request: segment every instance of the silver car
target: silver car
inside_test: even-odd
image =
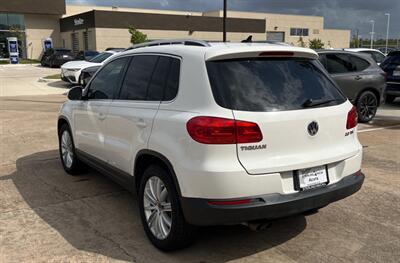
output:
[[[359,122],[363,123],[371,121],[374,117],[378,107],[384,100],[383,96],[386,85],[386,74],[376,63],[371,57],[365,54],[345,51],[333,50],[322,50],[317,52],[319,53],[319,60],[343,92],[357,108],[358,114]]]

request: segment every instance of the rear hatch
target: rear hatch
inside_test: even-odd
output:
[[[262,133],[262,140],[254,143],[237,145],[237,154],[239,161],[249,174],[272,173],[314,167],[346,159],[356,154],[359,149],[359,144],[356,138],[354,126],[349,129],[345,126],[352,106],[336,87],[323,70],[321,65],[310,54],[290,52],[259,52],[247,57],[240,56],[236,58],[231,54],[226,58],[220,56],[216,59],[210,59],[206,62],[210,82],[215,100],[221,106],[232,110],[234,118],[238,120],[257,123]]]

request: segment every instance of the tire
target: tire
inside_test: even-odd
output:
[[[61,162],[64,169],[67,173],[71,175],[75,175],[83,173],[85,167],[83,163],[77,158],[73,139],[72,134],[68,125],[67,124],[63,124],[59,131],[59,153]]]
[[[54,67],[53,62],[51,60],[49,63],[49,67],[52,68]]]
[[[361,123],[365,123],[370,121],[375,117],[378,105],[378,99],[374,93],[370,91],[363,91],[358,98],[356,105],[358,116],[358,121]]]
[[[391,95],[387,95],[386,98],[386,102],[389,103],[393,103],[396,98],[396,96]]]
[[[193,242],[193,238],[196,232],[196,228],[186,222],[181,208],[178,194],[170,175],[167,170],[157,165],[150,165],[144,172],[142,176],[139,188],[138,196],[140,213],[142,222],[146,235],[154,246],[163,251],[170,251],[180,249],[188,246]],[[150,228],[150,220],[153,222]],[[148,207],[145,211],[145,205]],[[158,192],[160,194],[154,194]]]

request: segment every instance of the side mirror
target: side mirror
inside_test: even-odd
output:
[[[76,86],[74,87],[73,87],[69,90],[68,95],[68,99],[71,100],[82,100],[83,88],[80,86]]]

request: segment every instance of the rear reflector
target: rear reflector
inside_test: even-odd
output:
[[[280,56],[285,57],[294,56],[294,52],[278,51],[269,51],[267,52],[263,52],[258,55],[261,56]]]
[[[349,112],[347,118],[346,128],[349,129],[351,129],[357,126],[358,120],[358,116],[356,107],[353,106],[351,110]]]
[[[222,201],[208,201],[209,204],[214,205],[220,205],[224,206],[225,205],[229,206],[230,205],[236,205],[249,204],[253,201],[250,199],[241,199],[243,200],[238,200]]]
[[[187,123],[187,130],[192,139],[200,143],[207,144],[226,144],[249,143],[253,143],[261,141],[263,138],[260,128],[256,123],[235,120],[223,118],[200,116],[190,119]]]

